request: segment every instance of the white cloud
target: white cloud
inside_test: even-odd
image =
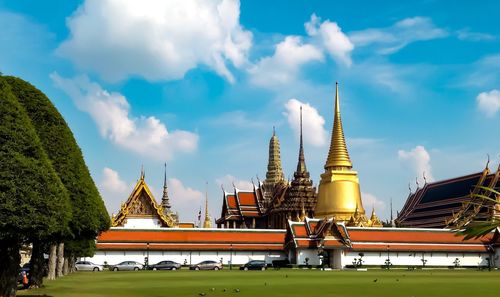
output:
[[[376,213],[385,209],[385,203],[374,195],[369,193],[361,193],[363,204],[365,211],[368,216],[368,218],[371,213],[371,210],[374,206]]]
[[[66,21],[71,35],[57,48],[57,53],[72,60],[78,67],[94,71],[109,81],[118,81],[134,75],[141,76],[149,80],[166,80],[182,78],[186,72],[202,64],[207,66],[232,82],[234,78],[227,66],[228,61],[236,67],[243,67],[247,62],[247,54],[252,45],[252,33],[244,30],[239,22],[240,4],[238,0],[217,0],[213,1],[195,0],[178,0],[174,1],[152,0],[135,0],[125,1],[103,0],[86,0]]]
[[[198,135],[190,132],[179,130],[168,132],[166,126],[158,119],[152,116],[135,118],[130,115],[130,106],[126,98],[119,93],[109,92],[103,89],[96,83],[92,82],[85,76],[81,76],[71,79],[63,78],[56,73],[52,73],[51,77],[55,84],[67,94],[70,96],[80,110],[88,113],[96,123],[99,129],[101,136],[110,140],[117,145],[126,149],[145,156],[163,160],[171,159],[174,153],[183,152],[191,152],[197,149]]]
[[[457,85],[460,87],[467,86],[465,87],[474,86],[472,87],[486,88],[497,87],[500,83],[500,77],[498,69],[500,68],[500,54],[495,54],[493,55],[488,55],[483,57],[476,62],[471,65],[467,67],[467,71],[462,71],[464,72],[459,74]]]
[[[117,171],[107,167],[105,167],[102,172],[102,179],[100,183],[98,183],[98,187],[107,207],[108,211],[111,213],[117,213],[120,207],[121,203],[126,201],[131,191],[132,191],[133,185],[127,183],[121,179]]]
[[[241,180],[229,174],[228,174],[224,176],[216,179],[216,183],[223,186],[225,190],[225,191],[230,192],[233,190],[233,184],[235,185],[237,189],[242,190],[253,190],[253,184],[250,182],[245,180]]]
[[[300,133],[300,108],[302,105],[303,113],[303,137],[305,142],[317,147],[321,147],[327,143],[328,132],[324,129],[325,119],[318,113],[317,109],[312,106],[308,103],[305,103],[293,98],[287,101],[284,106],[286,110],[284,115],[287,119],[290,126],[297,136],[298,137]]]
[[[351,32],[348,34],[350,39],[356,47],[375,46],[378,53],[383,54],[391,54],[398,51],[412,42],[429,40],[446,37],[448,33],[446,30],[436,27],[430,18],[423,17],[410,17],[397,22],[393,26],[382,28],[372,28],[359,31]]]
[[[197,190],[190,187],[186,187],[179,179],[175,178],[169,178],[167,186],[168,186],[169,194],[170,199],[173,210],[177,212],[185,219],[182,220],[192,221],[196,217],[200,207],[204,205],[204,194],[200,191]],[[188,215],[192,213],[192,217]]]
[[[332,22],[328,20],[321,23],[321,19],[314,14],[313,13],[309,22],[305,23],[306,32],[311,36],[317,39],[316,41],[326,50],[333,59],[342,64],[350,66],[352,63],[350,55],[354,47],[348,36],[344,34],[336,22]]]
[[[466,28],[464,29],[458,30],[456,33],[458,39],[465,41],[492,41],[496,40],[496,36],[487,33],[475,32],[469,30],[471,29]]]
[[[295,81],[298,75],[301,66],[310,62],[323,60],[323,56],[322,51],[310,44],[304,44],[301,37],[297,36],[287,36],[283,41],[277,44],[273,55],[260,59],[256,65],[252,66],[249,70],[251,77],[251,82],[256,85],[270,87],[290,83]]]
[[[434,181],[434,178],[432,174],[432,169],[430,163],[430,156],[425,147],[419,145],[409,151],[401,150],[398,151],[398,157],[401,162],[412,170],[414,171],[416,177],[420,180],[424,173],[428,182]]]
[[[500,109],[500,91],[496,89],[495,89],[488,92],[483,92],[479,94],[476,98],[479,110],[484,113],[487,117],[493,117]]]

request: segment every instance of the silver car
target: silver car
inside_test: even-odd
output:
[[[108,268],[112,271],[128,271],[135,270],[135,271],[144,269],[143,268],[143,264],[133,261],[125,261],[115,265],[112,265]]]
[[[79,261],[75,263],[75,267],[77,271],[101,271],[103,270],[103,266],[98,264],[95,264],[91,262],[87,261]]]

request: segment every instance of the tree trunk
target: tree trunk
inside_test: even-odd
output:
[[[20,244],[16,238],[9,238],[0,240],[0,263],[2,263],[0,266],[0,297],[16,297],[17,279],[19,271],[20,259]]]
[[[72,273],[76,271],[76,259],[77,261],[76,257],[72,256],[69,258],[70,264],[70,272]]]
[[[49,258],[49,262],[48,279],[50,280],[54,280],[56,277],[56,270],[57,250],[57,244],[54,243],[50,245]]]
[[[64,257],[63,271],[63,275],[67,275],[69,272],[69,261],[68,257]]]
[[[44,243],[38,241],[33,242],[32,253],[30,263],[30,278],[29,282],[30,288],[39,288],[43,286],[44,266]]]
[[[64,254],[64,243],[62,242],[58,244],[57,249],[57,260],[56,273],[56,277],[62,277],[63,275]]]

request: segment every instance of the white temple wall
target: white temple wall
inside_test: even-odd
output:
[[[161,222],[156,218],[127,218],[125,223],[123,227],[123,229],[160,229],[161,227]]]
[[[320,265],[320,260],[318,256],[318,250],[316,249],[298,249],[297,252],[297,259],[296,264],[299,265],[306,265],[306,260],[304,259],[308,258],[308,264],[311,265]]]
[[[231,260],[233,265],[239,265],[244,264],[251,260],[264,260],[269,263],[270,263],[274,260],[287,258],[284,252],[256,251],[190,251],[149,251],[149,264],[154,264],[164,260],[169,260],[188,265],[198,263],[202,261],[209,260],[217,261],[218,262],[222,260],[223,264],[228,265]],[[144,263],[144,259],[148,255],[148,251],[99,251],[98,249],[93,257],[81,258],[97,264],[104,264],[105,262],[110,265],[119,263],[123,261],[136,261],[140,263]]]
[[[362,257],[363,265],[376,266],[380,266],[385,265],[385,261],[389,258],[393,266],[409,266],[422,267],[423,260],[426,260],[426,266],[436,266],[451,267],[455,266],[456,258],[459,262],[459,266],[463,267],[464,266],[474,267],[481,266],[488,266],[488,259],[489,255],[486,253],[464,253],[424,252],[389,252],[389,256],[387,252],[363,252],[364,256]],[[342,261],[342,266],[352,265],[355,258],[359,260],[359,251],[355,252],[349,252],[345,251]]]

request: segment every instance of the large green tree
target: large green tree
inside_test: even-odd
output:
[[[109,229],[110,220],[102,199],[91,177],[82,155],[81,151],[70,129],[62,116],[45,94],[29,83],[19,78],[13,77],[3,77],[9,83],[14,94],[25,109],[41,141],[42,145],[70,196],[72,216],[70,224],[71,234],[63,240],[66,242],[66,255],[72,257],[88,255],[88,244],[78,244],[82,241],[93,243],[99,232]],[[68,242],[76,241],[72,244]]]
[[[19,249],[22,244],[35,240],[44,240],[66,234],[71,214],[69,210],[69,195],[55,171],[25,110],[11,91],[11,88],[4,77],[0,77],[0,264],[0,297],[15,296],[16,283],[20,260]]]

